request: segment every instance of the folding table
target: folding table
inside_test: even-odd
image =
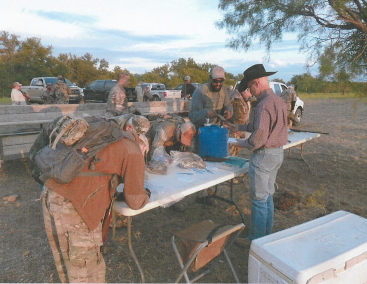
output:
[[[301,144],[301,151],[300,155],[305,164],[307,165],[310,171],[312,171],[310,167],[303,157],[304,143],[313,139],[315,139],[321,136],[320,133],[306,132],[297,132],[289,131],[288,134],[288,143],[282,147],[284,148],[282,149],[289,149],[288,153],[288,157],[289,156],[291,148]]]
[[[199,172],[174,166],[168,167],[167,175],[162,175],[148,174],[148,178],[145,183],[145,187],[149,188],[152,193],[148,203],[141,209],[137,210],[133,210],[128,207],[125,202],[114,202],[114,209],[112,212],[112,238],[115,239],[116,232],[115,227],[115,211],[121,214],[128,217],[128,244],[130,253],[134,260],[141,274],[141,281],[144,282],[144,274],[139,262],[132,248],[131,235],[131,226],[132,216],[140,214],[160,206],[165,207],[169,206],[174,203],[179,201],[189,195],[232,179],[248,172],[248,162],[241,168],[228,166],[221,163],[206,162],[207,170]],[[123,191],[123,183],[116,190],[120,192]],[[233,188],[231,185],[231,199]],[[237,206],[232,198],[233,203]]]
[[[321,136],[321,134],[320,133],[308,132],[297,132],[289,131],[288,134],[288,143],[282,147],[284,148],[282,149],[289,149],[288,156],[290,152],[290,148],[294,147],[298,145],[301,145],[301,157],[304,162],[309,168],[310,172],[312,170],[303,157],[304,143],[313,139],[315,139]],[[236,143],[236,139],[234,138],[229,138],[228,143],[228,144],[232,144]]]

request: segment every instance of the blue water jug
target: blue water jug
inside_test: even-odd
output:
[[[216,125],[212,125],[205,127],[200,127],[200,143],[199,141],[200,146],[199,155],[202,157],[219,158],[223,158],[228,156],[228,128],[221,128]]]

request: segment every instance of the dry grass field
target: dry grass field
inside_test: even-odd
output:
[[[297,129],[326,132],[330,133],[306,143],[304,157],[311,167],[311,173],[300,158],[300,148],[292,148],[290,155],[285,151],[285,159],[277,178],[279,188],[275,195],[276,205],[276,222],[274,231],[282,230],[314,219],[338,210],[345,210],[367,218],[367,100],[348,98],[346,99],[305,99],[306,107],[302,123]],[[39,199],[40,189],[31,177],[25,160],[7,161],[0,171],[0,282],[55,282],[59,281],[45,235]],[[170,242],[172,234],[192,224],[205,219],[210,219],[215,222],[236,224],[241,221],[239,214],[233,207],[222,201],[215,199],[213,206],[196,203],[194,197],[189,197],[184,201],[187,203],[185,212],[179,212],[169,208],[158,208],[137,216],[133,218],[133,247],[144,271],[147,282],[164,283],[173,281],[179,270]],[[123,225],[117,229],[119,247],[108,241],[108,251],[105,257],[107,268],[107,282],[140,282],[139,273],[132,259],[128,254],[127,237],[127,228]],[[228,251],[242,283],[247,281],[248,249],[235,245]],[[250,218],[250,204],[247,194],[247,176],[241,182],[235,185],[235,197],[246,218],[246,227],[242,237],[247,237]],[[234,281],[226,263],[222,260],[215,270],[199,282],[230,283]],[[219,186],[219,196],[229,197],[229,182]],[[21,197],[14,203],[5,202],[2,197],[17,194]],[[250,153],[242,149],[241,156],[247,158]]]

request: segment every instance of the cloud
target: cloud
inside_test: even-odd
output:
[[[85,26],[96,22],[96,17],[88,16],[74,13],[70,13],[51,11],[43,11],[38,10],[34,11],[30,11],[30,13],[40,17],[48,20],[61,22],[64,23],[80,24]]]
[[[188,0],[184,2],[177,0],[167,0],[155,1],[151,0],[125,1],[106,0],[102,2],[94,0],[63,0],[62,4],[55,6],[44,0],[0,0],[1,7],[5,12],[0,19],[1,29],[20,36],[22,40],[27,37],[40,37],[43,45],[52,45],[54,57],[61,53],[70,53],[77,56],[81,56],[88,52],[96,58],[108,60],[111,71],[115,65],[142,73],[180,58],[192,58],[199,63],[210,63],[222,65],[228,72],[236,74],[241,73],[249,66],[256,63],[264,63],[270,68],[296,68],[305,64],[305,56],[298,51],[297,35],[291,33],[283,34],[283,43],[274,43],[269,62],[263,59],[267,54],[264,46],[258,46],[246,52],[242,50],[233,50],[226,47],[229,36],[225,30],[218,30],[213,23],[221,19],[222,15],[218,8],[218,0]]]

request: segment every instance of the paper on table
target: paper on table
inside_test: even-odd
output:
[[[195,178],[193,178],[189,176],[179,176],[177,179],[177,180],[182,181],[189,183],[195,180],[193,179]]]
[[[238,143],[236,138],[231,138],[233,137],[229,138],[228,139],[228,143],[231,144],[237,144]]]

